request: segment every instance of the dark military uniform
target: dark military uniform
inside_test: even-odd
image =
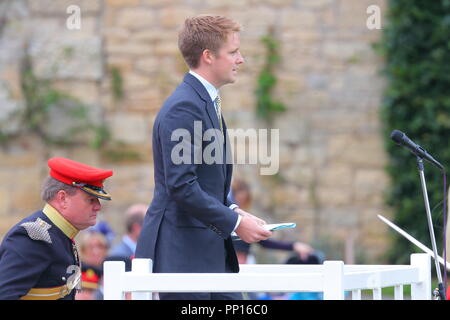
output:
[[[42,211],[36,212],[15,225],[6,235],[0,247],[0,299],[50,300],[63,299],[74,299],[75,292],[74,288],[78,287],[81,274],[78,255],[75,244],[73,239],[78,231],[51,206],[47,204]]]
[[[79,231],[54,208],[47,203],[42,211],[38,211],[21,221],[8,232],[0,246],[0,299],[50,300],[63,299],[75,299],[75,289],[80,289],[81,268],[74,238]],[[49,174],[52,178],[81,190],[100,199],[111,200],[111,196],[103,189],[103,181],[112,175],[113,171],[95,168],[66,158],[55,157],[48,160]]]

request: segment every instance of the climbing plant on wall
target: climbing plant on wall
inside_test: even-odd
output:
[[[277,83],[277,78],[275,74],[275,67],[280,61],[280,56],[278,52],[279,43],[275,36],[273,28],[270,28],[267,34],[261,38],[261,41],[265,47],[266,54],[265,57],[265,62],[262,69],[259,74],[257,81],[256,97],[257,99],[256,110],[257,116],[271,123],[275,115],[286,110],[286,106],[282,103],[276,100],[273,96],[273,91]]]

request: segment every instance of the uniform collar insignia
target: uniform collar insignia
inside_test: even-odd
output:
[[[80,231],[77,229],[70,223],[54,208],[49,204],[46,204],[43,210],[44,214],[68,237],[73,240],[78,233]]]

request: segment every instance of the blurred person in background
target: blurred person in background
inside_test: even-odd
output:
[[[81,232],[77,240],[78,240],[80,254],[80,258],[83,266],[87,268],[91,268],[97,271],[101,276],[103,273],[103,263],[108,253],[109,248],[108,243],[106,237],[102,233],[95,230],[89,229]]]
[[[106,260],[111,261],[124,261],[126,266],[126,271],[131,271],[131,261],[134,257],[138,238],[139,238],[147,209],[148,209],[148,205],[138,203],[131,206],[126,210],[125,217],[126,234],[122,237],[122,241],[113,247],[112,247]]]
[[[108,248],[109,250],[108,242],[104,234],[94,229],[89,229],[80,233],[78,240],[80,252],[80,258],[83,272],[90,270],[89,276],[93,274],[98,278],[96,282],[97,286],[92,295],[95,298],[92,300],[101,300],[103,296],[103,288],[102,284],[103,276],[103,264],[108,254]],[[87,273],[85,276],[85,282],[89,282],[86,277]],[[91,281],[92,277],[90,277]]]

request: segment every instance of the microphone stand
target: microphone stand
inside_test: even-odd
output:
[[[432,246],[435,264],[436,271],[438,279],[438,288],[434,290],[433,295],[434,293],[435,299],[446,300],[444,287],[442,279],[441,269],[440,269],[436,244],[435,236],[433,227],[430,207],[428,198],[425,178],[424,171],[423,158],[417,156],[417,161],[420,178],[427,216],[428,224]]]

